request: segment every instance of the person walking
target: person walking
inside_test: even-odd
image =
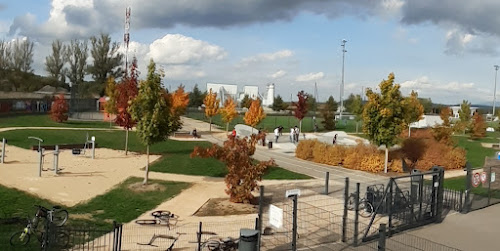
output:
[[[337,134],[335,134],[333,139],[333,143],[331,144],[335,145],[336,143],[337,138]]]
[[[280,134],[279,127],[277,127],[274,129],[275,139],[275,143],[278,143],[279,136]]]
[[[291,127],[290,130],[290,141],[293,143],[295,143],[295,132],[294,127]]]
[[[296,125],[294,128],[294,132],[295,142],[298,142],[299,140],[300,131],[298,127]]]

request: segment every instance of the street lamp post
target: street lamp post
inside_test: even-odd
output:
[[[342,61],[342,80],[340,88],[340,100],[341,104],[340,109],[340,120],[342,120],[343,108],[344,110],[343,103],[344,83],[344,68],[345,56],[345,52],[347,52],[345,49],[345,45],[347,41],[348,40],[342,39],[342,45],[341,43],[343,56]]]
[[[492,117],[492,121],[494,120],[495,116],[496,97],[496,93],[497,79],[497,74],[499,67],[499,65],[494,65],[495,71],[495,81],[493,97],[493,102]]]

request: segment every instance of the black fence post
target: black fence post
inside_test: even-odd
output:
[[[492,167],[489,167],[489,172],[487,177],[488,181],[488,199],[487,204],[489,207],[491,200],[491,179]]]
[[[443,205],[444,185],[444,168],[442,167],[437,167],[438,173],[438,179],[437,198],[437,217],[436,219],[438,223],[442,222],[443,218],[442,211],[443,213]]]
[[[297,200],[297,194],[295,194],[292,196],[293,202],[293,213],[292,232],[293,235],[292,238],[292,251],[297,251],[297,209],[298,205]]]
[[[460,190],[460,194],[459,207],[459,212],[463,213],[463,190]]]
[[[346,177],[345,179],[344,198],[344,207],[342,221],[342,242],[346,242],[347,223],[348,211],[349,190],[349,177]]]
[[[355,203],[355,207],[354,224],[354,232],[353,239],[354,237],[353,244],[356,247],[358,244],[358,237],[359,213],[360,187],[360,182],[356,183]]]
[[[329,194],[329,172],[326,172],[325,175],[325,183],[324,194],[327,195]]]
[[[468,162],[466,165],[466,172],[465,191],[465,197],[464,208],[463,213],[467,213],[470,212],[471,208],[470,197],[471,190],[472,168]]]
[[[388,235],[391,236],[392,222],[392,217],[393,217],[392,213],[393,195],[393,188],[394,178],[391,178],[389,182],[389,193],[387,198],[387,202],[388,220],[388,229],[389,227]]]
[[[259,194],[260,192],[259,199],[259,207],[258,212],[257,229],[259,233],[258,234],[257,246],[257,250],[260,250],[261,244],[262,226],[263,209],[264,197],[264,187],[262,184],[259,189]]]
[[[380,224],[379,231],[378,248],[377,250],[380,251],[385,251],[386,249],[386,224]]]
[[[197,250],[200,251],[201,251],[201,244],[202,228],[202,223],[200,220],[199,225],[199,227],[197,235]]]

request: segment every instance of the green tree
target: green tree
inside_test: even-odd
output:
[[[11,65],[12,48],[11,47],[9,43],[4,40],[1,40],[0,43],[0,70],[5,70],[10,69]]]
[[[243,98],[240,103],[240,107],[243,108],[247,108],[248,110],[251,104],[252,104],[252,100],[249,96],[248,94],[245,94]]]
[[[471,106],[470,102],[466,101],[468,100],[463,100],[463,101],[458,112],[460,121],[454,125],[457,132],[458,131],[463,132],[465,135],[467,131],[471,129],[471,114],[472,114],[470,106]]]
[[[324,106],[321,112],[323,119],[322,123],[324,127],[325,130],[335,130],[336,126],[335,117],[335,113],[338,107],[338,103],[334,100],[333,96],[330,96]]]
[[[307,95],[307,106],[309,111],[311,111],[316,112],[317,108],[317,100],[312,96],[314,95],[308,94]]]
[[[200,107],[203,103],[204,97],[205,99],[205,94],[200,91],[197,84],[196,83],[192,91],[192,92],[189,93],[189,102],[188,106],[191,107]]]
[[[279,111],[286,110],[286,109],[288,106],[283,100],[281,96],[279,94],[278,96],[274,98],[273,104],[271,108],[275,111]]]
[[[137,123],[136,127],[138,135],[143,144],[145,144],[147,148],[147,162],[143,184],[147,184],[149,171],[149,146],[158,142],[167,140],[169,135],[175,130],[171,125],[175,123],[174,118],[171,113],[171,108],[168,99],[164,98],[163,94],[164,92],[161,83],[161,75],[156,72],[156,65],[152,59],[148,67],[148,72],[147,79],[141,82],[140,85],[138,94],[133,100],[129,108],[129,111],[133,118]]]
[[[33,50],[34,46],[34,42],[33,42],[28,39],[24,39],[22,40],[18,39],[11,45],[13,46],[11,51],[12,55],[11,60],[11,70],[18,71],[28,73],[33,73],[33,68],[32,68],[34,52]]]
[[[424,112],[424,108],[420,103],[418,98],[418,94],[416,92],[412,91],[409,97],[407,97],[403,100],[404,116],[404,122],[407,127],[408,127],[409,131],[409,137],[411,134],[411,129],[410,127],[411,123],[418,122],[422,117]]]
[[[360,95],[354,95],[352,93],[346,101],[346,106],[345,106],[347,110],[355,115],[356,127],[356,133],[358,133],[359,123],[362,119],[363,108],[363,104],[362,99]]]
[[[49,75],[57,81],[61,83],[65,83],[65,77],[63,71],[63,67],[65,62],[64,58],[64,54],[65,48],[61,40],[56,40],[52,42],[52,54],[46,57],[45,64],[45,69],[49,74]]]
[[[117,93],[116,87],[116,83],[113,77],[109,77],[107,81],[106,88],[106,95],[108,98],[105,105],[105,111],[109,114],[117,114],[118,111],[116,103]]]
[[[64,69],[65,74],[68,78],[71,84],[71,88],[78,88],[78,85],[82,84],[85,76],[85,70],[87,63],[88,52],[87,41],[72,40],[69,46],[65,52],[65,61],[69,64],[68,68]]]
[[[418,99],[420,103],[424,108],[424,114],[428,114],[433,113],[433,104],[431,98],[418,98]]]
[[[119,46],[117,42],[112,42],[109,34],[101,34],[100,37],[92,36],[90,39],[92,47],[90,53],[93,59],[93,63],[87,67],[87,72],[92,76],[94,80],[97,85],[101,86],[101,93],[104,88],[104,84],[108,77],[120,78],[123,74],[123,69],[120,67],[123,63],[123,54],[118,52]]]
[[[387,172],[388,152],[388,148],[397,143],[397,137],[401,133],[404,123],[404,99],[400,91],[400,86],[394,83],[395,78],[393,73],[390,73],[387,80],[383,80],[379,85],[380,93],[374,93],[371,89],[367,89],[366,93],[368,100],[364,107],[363,114],[363,130],[370,140],[370,141],[379,146],[381,145],[385,145],[385,152],[386,154],[384,171]]]

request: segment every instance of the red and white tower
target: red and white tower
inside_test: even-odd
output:
[[[129,7],[126,8],[125,23],[124,39],[125,49],[125,75],[127,75],[128,69],[128,51],[130,36],[129,32],[130,26],[130,22],[131,8]]]

